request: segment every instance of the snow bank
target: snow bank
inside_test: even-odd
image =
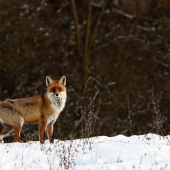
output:
[[[149,135],[144,135],[127,137],[120,135],[113,137],[109,137],[103,136],[84,139],[71,140],[65,141],[55,140],[54,144],[50,144],[47,140],[42,146],[39,142],[29,142],[24,144],[18,143],[8,143],[0,144],[0,170],[55,170],[59,169],[90,170],[98,170],[102,169],[111,170],[127,170],[138,169],[142,170],[157,169],[170,169],[170,164],[169,166],[170,158],[169,154],[170,152],[170,136],[162,137],[158,135],[152,134],[147,134]]]

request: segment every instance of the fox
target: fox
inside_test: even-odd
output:
[[[67,97],[66,81],[66,77],[62,76],[60,80],[52,80],[48,75],[46,78],[46,83],[47,89],[44,95],[37,95],[30,97],[26,98],[14,99],[7,99],[3,101],[0,101],[0,122],[2,129],[1,127],[0,136],[0,140],[3,141],[3,138],[13,131],[14,131],[14,136],[15,140],[21,143],[24,143],[20,136],[20,132],[24,123],[38,123],[39,129],[39,140],[42,145],[45,141],[45,134],[47,131],[47,135],[50,142],[53,143],[53,126],[61,112],[64,109]]]

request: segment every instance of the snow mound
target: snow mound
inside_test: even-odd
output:
[[[5,170],[54,170],[58,169],[89,170],[97,170],[101,169],[112,170],[128,170],[137,169],[144,170],[155,169],[153,170],[162,169],[170,169],[170,165],[168,164],[170,161],[169,152],[170,154],[170,136],[163,137],[158,135],[152,134],[145,135],[135,136],[128,137],[120,135],[114,137],[110,137],[102,136],[83,139],[71,140],[64,141],[56,140],[51,144],[47,141],[42,145],[38,142],[29,142],[24,144],[20,143],[8,143],[0,144],[0,169]]]

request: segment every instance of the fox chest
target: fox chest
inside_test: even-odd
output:
[[[48,119],[47,124],[52,123],[54,123],[58,117],[59,115],[60,114],[56,115],[58,114],[53,114],[51,115],[50,115]]]
[[[64,106],[63,102],[59,101],[55,101],[57,102],[53,102],[50,107],[53,111],[53,114],[50,115],[48,119],[48,124],[52,122],[55,122],[58,117],[59,116],[61,111],[63,110]]]

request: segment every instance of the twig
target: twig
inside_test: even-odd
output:
[[[164,67],[169,68],[170,66],[169,64],[163,62],[158,60],[153,56],[154,57],[151,57],[153,61],[163,66]]]
[[[129,108],[129,93],[127,97],[128,113],[129,125],[130,136],[131,135],[133,135],[132,130],[132,122]]]
[[[85,42],[84,54],[83,61],[83,65],[84,69],[83,70],[83,87],[84,85],[85,84],[88,77],[88,73],[89,65],[88,67],[89,63],[89,50],[88,52],[89,44],[90,30],[91,22],[91,18],[92,4],[94,0],[89,0],[88,10],[87,21],[86,33]]]
[[[95,133],[96,136],[97,132],[99,132],[100,129],[102,125],[106,122],[109,117],[122,107],[123,104],[124,105],[128,100],[128,98],[126,98],[122,105],[119,106],[112,112],[107,115],[104,119],[103,121],[98,128]]]
[[[131,15],[122,11],[115,8],[114,7],[112,11],[124,16],[125,17],[131,20],[138,18],[138,19],[154,22],[158,22],[163,23],[170,24],[170,21],[168,20],[162,20],[150,18],[143,17],[141,16]]]
[[[69,136],[71,135],[78,126],[82,121],[90,109],[92,105],[100,91],[98,90],[97,90],[93,98],[88,106],[86,111],[76,123],[75,121],[75,124]]]
[[[100,13],[97,20],[93,33],[91,37],[91,39],[90,43],[89,48],[92,46],[94,39],[97,29],[98,26],[101,19],[101,17],[105,8],[107,4],[108,0],[105,0],[104,4],[103,5]]]
[[[74,20],[75,22],[76,36],[77,46],[77,50],[79,57],[81,57],[81,53],[80,42],[79,30],[78,17],[76,9],[75,2],[74,0],[70,0],[73,13]]]

